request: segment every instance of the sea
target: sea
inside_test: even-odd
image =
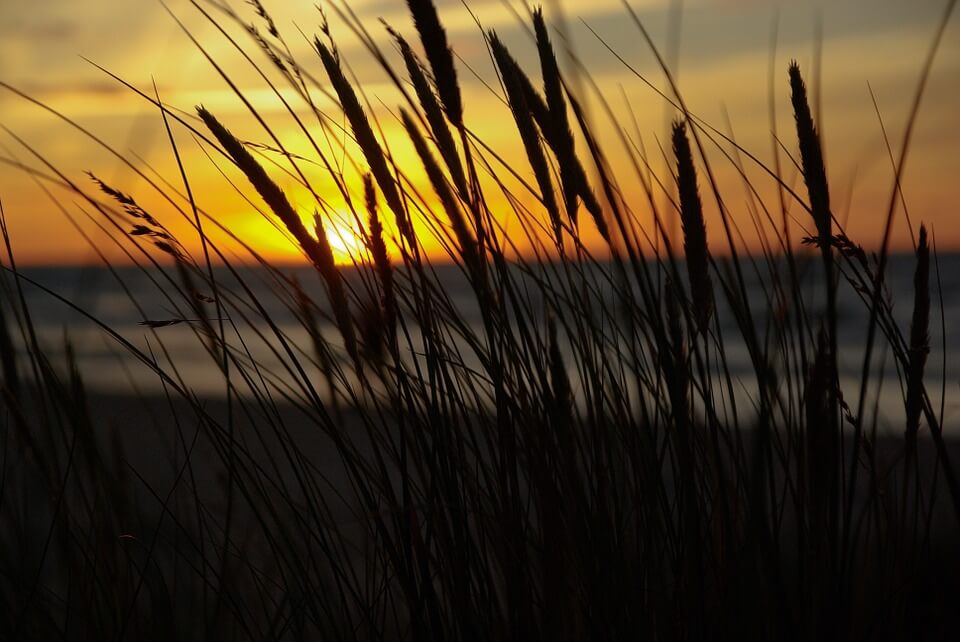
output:
[[[162,368],[199,397],[222,397],[227,389],[218,363],[205,348],[192,314],[178,291],[178,274],[171,268],[120,267],[22,267],[19,283],[8,270],[0,280],[0,300],[12,336],[22,352],[25,338],[14,318],[21,295],[37,338],[53,363],[65,368],[70,353],[89,391],[111,395],[161,395],[166,385],[155,369]],[[241,360],[256,361],[263,384],[285,389],[300,374],[289,369],[289,349],[305,364],[313,354],[311,336],[299,318],[288,288],[262,267],[214,268],[216,279],[234,309],[216,319],[212,303],[205,306],[217,331],[222,318],[225,334]],[[942,412],[945,430],[960,432],[960,364],[952,355],[960,352],[960,253],[935,256],[931,269],[930,349],[924,378],[933,407]],[[838,293],[838,366],[843,397],[854,407],[859,396],[870,306],[846,284]],[[877,332],[870,379],[869,406],[875,403],[882,423],[902,431],[903,379],[885,338]],[[884,281],[884,296],[903,335],[908,338],[914,301],[915,258],[911,255],[890,256]],[[720,289],[715,287],[719,323],[729,370],[748,407],[756,382],[746,348]],[[482,336],[482,313],[461,269],[450,264],[431,267],[436,284],[467,325]],[[747,294],[761,337],[774,341],[777,313],[766,310],[771,280],[765,268],[752,269],[748,260],[743,263]],[[811,316],[822,316],[825,298],[816,254],[800,260],[801,288]],[[296,279],[306,295],[324,309],[327,299],[322,281],[310,266],[281,268],[284,278]],[[604,297],[619,296],[610,279],[610,264],[589,265],[585,278],[609,285],[600,289]],[[545,309],[533,277],[520,277],[531,310]],[[336,327],[320,314],[317,327],[331,344],[342,344]],[[343,268],[347,282],[357,288],[369,274],[358,268]],[[481,367],[464,349],[466,367]],[[410,352],[420,349],[414,329]],[[307,376],[320,376],[315,367],[307,366]],[[575,388],[577,372],[567,359]],[[548,269],[539,277],[549,279],[557,272]],[[617,358],[615,346],[605,358]],[[26,378],[30,369],[21,368]]]

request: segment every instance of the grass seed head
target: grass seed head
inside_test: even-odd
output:
[[[930,255],[926,228],[921,223],[916,254],[917,261],[914,276],[914,303],[910,331],[909,354],[907,381],[906,414],[906,437],[909,448],[914,449],[922,412],[923,398],[923,379],[925,366],[929,352],[929,318],[930,310],[929,273]]]
[[[831,216],[829,192],[820,139],[810,111],[806,87],[797,64],[794,60],[790,65],[789,70],[791,97],[796,125],[803,173],[808,192],[812,216],[819,234],[823,251],[829,253],[831,232]]]
[[[461,250],[462,257],[471,271],[479,270],[479,256],[476,242],[460,206],[450,187],[442,170],[431,153],[425,140],[415,123],[406,110],[401,109],[401,118],[421,162],[446,214],[447,214]]]
[[[454,140],[443,114],[443,110],[423,71],[420,61],[402,36],[393,32],[406,66],[408,74],[441,156],[447,167],[456,188],[465,199],[468,194],[467,182]]]
[[[533,14],[533,20],[537,46],[543,79],[546,107],[550,117],[549,129],[544,132],[551,147],[556,155],[560,171],[565,207],[572,222],[576,222],[577,197],[582,188],[579,183],[585,179],[585,174],[580,166],[575,154],[574,139],[570,128],[559,67],[543,16],[542,9],[536,9]],[[540,123],[543,128],[545,123]]]
[[[462,126],[462,101],[451,49],[448,44],[446,33],[440,22],[435,5],[431,0],[407,0],[407,2],[432,72],[438,93],[448,118],[458,128]]]
[[[706,332],[714,306],[712,282],[709,273],[709,253],[707,243],[705,225],[693,159],[685,125],[681,120],[673,124],[672,134],[673,146],[677,164],[677,176],[680,205],[680,213],[684,238],[684,245],[693,311],[698,331]]]
[[[319,269],[322,262],[315,239],[310,235],[299,216],[282,191],[269,177],[266,172],[240,141],[216,119],[214,115],[201,106],[196,109],[199,116],[229,156],[246,177],[273,213],[277,216],[314,264]]]
[[[394,214],[401,234],[412,248],[415,243],[415,239],[410,221],[399,194],[394,176],[390,170],[382,148],[376,138],[365,113],[351,85],[344,75],[337,58],[319,39],[315,38],[314,44],[326,71],[346,117],[349,122],[357,143],[362,151],[388,205]]]
[[[365,201],[368,217],[369,233],[368,238],[369,248],[382,289],[383,305],[387,322],[392,327],[396,311],[393,277],[393,269],[385,243],[383,227],[379,217],[375,188],[372,177],[368,173],[364,177],[364,189]]]
[[[539,112],[541,120],[545,122],[549,120],[546,106],[533,88],[528,78],[495,33],[491,32],[489,36],[490,45],[498,68],[501,74],[509,103],[528,159],[541,192],[541,198],[550,218],[558,244],[562,242],[560,236],[561,224],[548,162],[540,141],[540,137],[532,116],[533,112]]]

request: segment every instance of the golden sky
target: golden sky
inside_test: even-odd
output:
[[[631,3],[657,43],[672,55],[681,90],[691,111],[723,131],[733,131],[739,143],[768,164],[773,157],[769,111],[771,55],[775,73],[776,126],[786,150],[796,156],[786,72],[787,62],[796,57],[819,98],[834,210],[854,238],[869,246],[878,241],[893,176],[871,95],[871,87],[894,151],[898,153],[912,96],[945,3],[939,0],[836,0],[832,2],[777,2],[773,0],[641,0]],[[191,117],[194,105],[203,104],[244,140],[267,143],[270,139],[158,0],[0,0],[0,80],[74,119],[149,173],[183,189],[159,110],[85,60],[89,59],[148,93],[155,81],[162,101]],[[125,261],[121,248],[97,228],[105,221],[77,196],[44,178],[52,173],[16,136],[92,195],[98,195],[85,170],[134,197],[192,250],[197,248],[196,234],[154,190],[119,160],[37,106],[0,87],[0,123],[11,131],[0,130],[0,193],[19,260],[25,264],[97,262],[97,254],[71,225],[72,219],[110,260]],[[667,178],[661,146],[673,111],[604,47],[590,29],[657,87],[666,88],[654,58],[618,0],[546,1],[547,22],[563,31],[635,145],[643,145],[656,172]],[[955,224],[960,194],[960,18],[953,16],[938,53],[914,135],[903,190],[911,219],[931,225],[940,249],[960,249],[960,225]],[[474,18],[459,0],[440,0],[437,5],[460,63],[467,123],[523,176],[530,178],[511,115],[489,87],[500,87]],[[273,260],[296,260],[296,250],[221,176],[221,170],[259,205],[240,175],[179,125],[173,129],[198,204],[234,233]],[[168,0],[170,10],[228,73],[291,150],[308,158],[303,164],[318,193],[337,211],[347,210],[279,101],[219,31],[186,0]],[[386,76],[330,9],[332,35],[375,112],[391,149],[421,193],[431,193],[425,178],[418,174],[394,110],[401,100]],[[324,82],[323,67],[301,32],[312,38],[321,19],[312,0],[263,0],[302,66]],[[535,48],[517,16],[527,15],[523,3],[506,0],[479,0],[466,3],[485,28],[495,30],[536,79]],[[357,0],[349,4],[394,61],[392,43],[379,22],[381,17],[414,42],[417,36],[400,0]],[[641,221],[649,220],[617,132],[594,96],[587,101],[606,150]],[[754,243],[748,195],[734,168],[716,148],[707,149],[727,201],[750,244]],[[281,158],[271,174],[306,215],[313,211],[309,193],[284,174]],[[270,67],[251,41],[210,2],[198,0],[263,66]],[[901,212],[893,241],[896,248],[910,247],[909,233]],[[245,1],[231,0],[242,20],[264,26]],[[774,192],[762,174],[748,168],[750,179],[768,199]],[[713,247],[722,252],[716,214],[708,222]],[[352,243],[349,216],[340,223],[345,241],[333,243],[347,250]],[[789,159],[782,155],[785,177],[803,187]],[[286,92],[302,116],[310,113],[291,91]],[[331,103],[318,95],[318,106],[335,115]],[[819,40],[820,82],[813,80]],[[226,250],[237,246],[212,233]]]

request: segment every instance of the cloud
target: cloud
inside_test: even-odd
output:
[[[12,38],[30,41],[39,44],[43,41],[62,41],[74,38],[78,32],[78,25],[67,20],[53,20],[40,22],[23,19],[19,19],[11,21],[4,19],[0,24],[0,37],[6,38]]]
[[[39,44],[51,41],[64,41],[75,37],[80,28],[76,19],[71,17],[71,12],[67,11],[69,4],[58,0],[48,0],[44,2],[3,2],[0,6],[0,35],[4,40],[13,39],[35,42]],[[77,10],[74,4],[73,13]]]

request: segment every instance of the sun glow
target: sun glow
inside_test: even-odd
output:
[[[335,263],[339,265],[351,265],[364,259],[368,254],[364,241],[359,231],[342,217],[334,220],[326,219],[322,222],[333,254]]]
[[[231,227],[240,239],[249,244],[259,253],[266,258],[283,262],[299,262],[305,260],[301,250],[290,236],[280,231],[280,224],[259,215],[252,215],[243,217],[231,223]],[[367,260],[369,256],[361,233],[341,215],[334,217],[324,217],[323,224],[336,264],[344,266]]]

